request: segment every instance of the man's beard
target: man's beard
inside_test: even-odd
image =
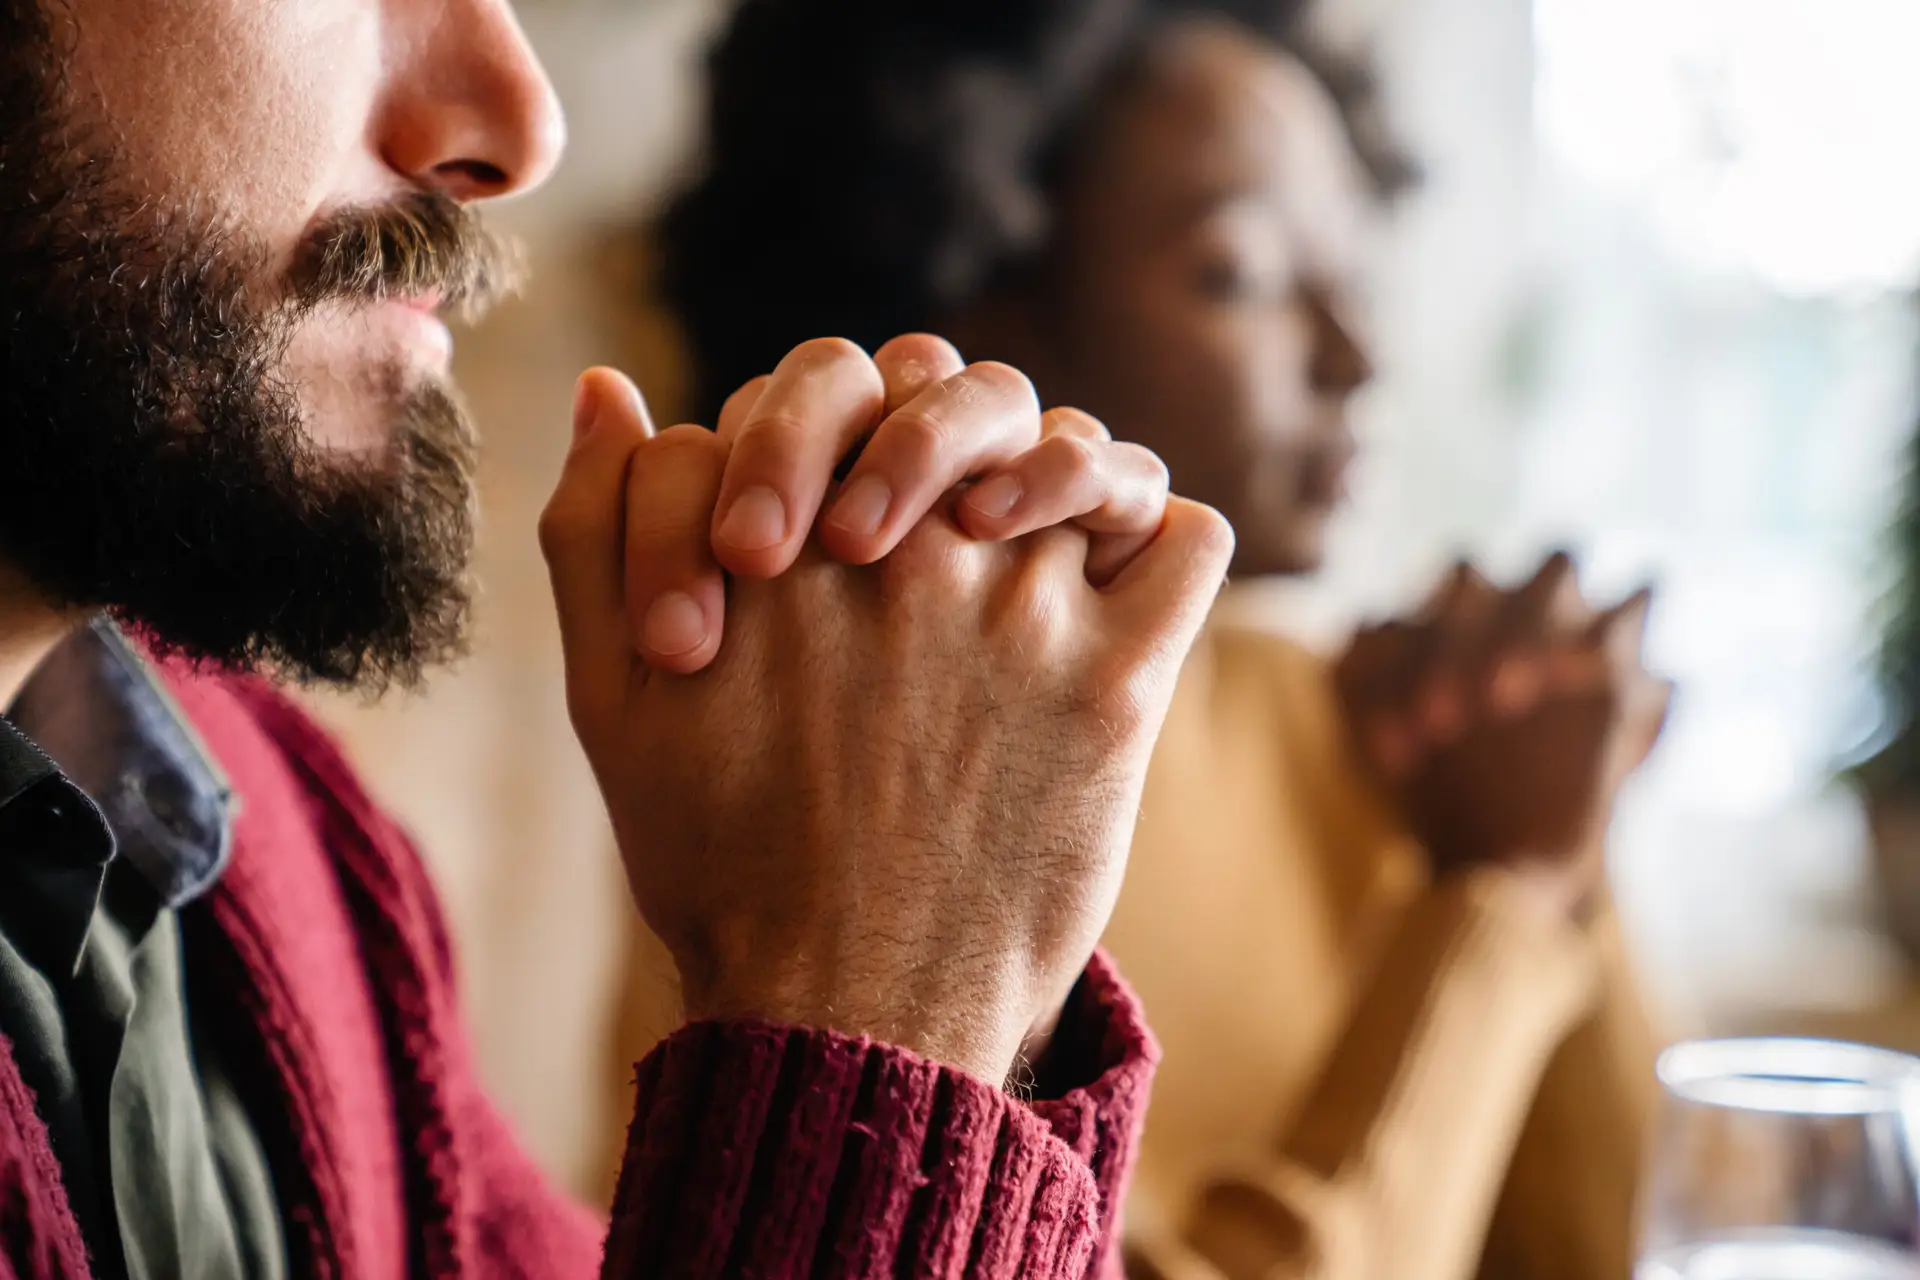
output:
[[[267,284],[266,251],[231,229],[128,197],[113,156],[61,122],[45,69],[58,64],[53,49],[8,29],[10,0],[0,0],[0,559],[57,608],[105,609],[162,649],[223,666],[268,670],[290,678],[370,689],[418,683],[426,667],[462,652],[472,597],[468,568],[474,533],[473,430],[450,388],[430,380],[407,386],[396,369],[376,391],[394,414],[383,448],[337,452],[315,442],[284,364],[289,339],[315,307],[367,306],[385,298],[433,295],[472,312],[504,285],[504,256],[469,213],[445,196],[421,194],[381,209],[345,210],[307,237],[290,280]]]

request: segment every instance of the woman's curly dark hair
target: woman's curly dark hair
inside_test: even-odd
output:
[[[709,424],[730,390],[772,367],[800,338],[832,334],[872,347],[898,333],[932,327],[1042,250],[1065,155],[1111,83],[1167,20],[1210,15],[1231,18],[1273,39],[1312,67],[1339,103],[1360,156],[1382,192],[1395,190],[1414,175],[1377,120],[1370,76],[1362,65],[1326,58],[1301,31],[1304,0],[744,0],[709,60],[706,168],[670,203],[657,225],[661,297],[682,324],[695,371],[694,410]]]

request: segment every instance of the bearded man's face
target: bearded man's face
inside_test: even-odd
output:
[[[550,87],[501,0],[0,0],[0,563],[58,608],[108,609],[164,647],[212,661],[347,685],[409,684],[461,645],[470,598],[474,440],[446,374],[452,343],[436,312],[480,310],[507,283],[508,263],[467,206],[539,183],[557,160],[563,131]]]

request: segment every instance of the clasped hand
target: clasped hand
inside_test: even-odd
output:
[[[730,400],[715,431],[685,425],[655,434],[630,383],[604,369],[584,376],[576,405],[576,440],[540,528],[563,630],[569,711],[607,802],[636,903],[679,965],[690,1017],[754,1017],[875,1036],[997,1082],[1045,1036],[1105,925],[1123,872],[1147,762],[1182,662],[1220,586],[1232,548],[1231,530],[1211,509],[1170,497],[1160,461],[1070,408],[1042,412],[1026,378],[1001,364],[965,365],[947,343],[914,335],[868,355],[837,339],[805,344]]]

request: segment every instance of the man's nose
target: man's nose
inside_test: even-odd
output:
[[[553,172],[565,146],[565,117],[549,79],[505,0],[403,0],[393,18],[394,70],[378,127],[380,150],[388,164],[419,187],[440,190],[462,201],[494,198],[534,189]]]

